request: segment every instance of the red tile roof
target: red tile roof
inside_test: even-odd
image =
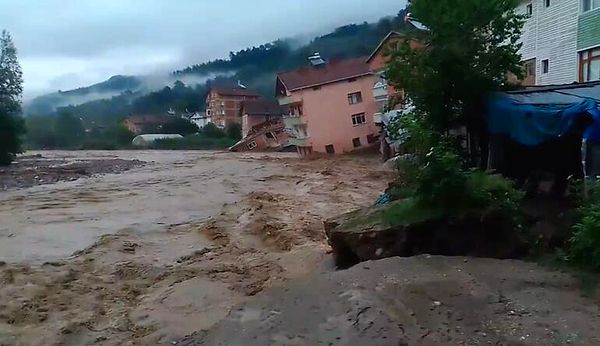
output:
[[[261,115],[280,116],[285,113],[284,109],[276,102],[265,100],[247,100],[242,102],[241,109],[242,114],[255,115]]]
[[[379,52],[381,49],[385,47],[387,43],[396,39],[396,40],[400,38],[404,37],[404,35],[400,33],[393,31],[392,31],[386,35],[380,42],[379,44],[369,57],[366,59],[367,63],[371,61]]]
[[[242,88],[224,87],[213,87],[212,89],[211,87],[211,92],[215,92],[219,94],[219,95],[234,96],[240,96],[259,97],[258,93],[254,91]]]
[[[293,71],[277,74],[280,81],[284,84],[288,91],[292,91],[321,85],[344,80],[370,74],[370,70],[365,57],[351,59],[332,61],[320,67],[308,67]]]

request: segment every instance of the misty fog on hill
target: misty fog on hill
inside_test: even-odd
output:
[[[368,55],[374,46],[391,30],[408,30],[403,22],[404,14],[401,10],[396,16],[385,17],[374,23],[351,24],[340,27],[331,32],[308,41],[299,39],[283,39],[230,53],[227,58],[191,65],[176,71],[134,76],[114,76],[107,80],[90,86],[67,91],[63,90],[38,97],[25,103],[25,115],[54,115],[65,111],[101,123],[109,124],[124,116],[137,113],[164,113],[170,109],[180,112],[193,112],[205,110],[204,99],[211,84],[235,84],[239,81],[268,99],[274,97],[275,73],[301,67],[307,65],[307,57],[318,51],[327,60]],[[174,87],[176,81],[181,81],[185,86]]]

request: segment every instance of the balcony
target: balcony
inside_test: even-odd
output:
[[[285,115],[283,118],[285,126],[288,128],[291,128],[295,126],[308,124],[307,123],[307,121],[305,117],[299,116],[289,115]]]
[[[278,100],[279,104],[282,106],[288,105],[296,103],[301,103],[302,101],[302,97],[298,95],[292,95],[284,97],[279,97]]]
[[[373,116],[373,120],[375,124],[382,124],[383,122],[383,114],[381,113],[375,113]]]
[[[388,90],[387,85],[382,85],[384,86],[374,87],[373,90],[373,95],[375,99],[384,99],[388,97]]]
[[[306,147],[311,146],[309,137],[301,138],[294,138],[290,137],[288,141],[289,144],[292,145],[300,147]]]

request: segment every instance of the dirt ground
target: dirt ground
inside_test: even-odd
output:
[[[291,280],[281,287],[270,288],[255,298],[235,308],[225,319],[206,331],[201,331],[181,341],[180,345],[260,346],[265,345],[371,345],[375,346],[444,345],[536,345],[543,346],[566,345],[600,345],[600,314],[597,306],[579,295],[579,282],[568,275],[542,270],[535,264],[512,260],[480,259],[423,255],[409,258],[398,257],[362,263],[345,271],[315,273],[307,277]]]
[[[196,331],[210,328],[227,316],[232,307],[247,301],[267,287],[276,286],[289,279],[304,276],[318,269],[332,270],[321,222],[326,218],[371,204],[386,186],[391,174],[383,171],[376,158],[350,157],[301,161],[292,154],[260,155],[205,152],[47,152],[41,153],[46,160],[104,163],[133,160],[144,161],[122,174],[88,175],[48,184],[17,188],[8,186],[0,196],[0,345],[85,345],[170,344]]]
[[[39,153],[37,154],[19,156],[17,160],[11,165],[7,167],[0,167],[0,191],[5,191],[9,189],[30,187],[36,185],[50,184],[62,181],[73,181],[83,177],[101,174],[114,173],[120,173],[135,167],[142,166],[144,163],[138,160],[125,160],[117,158],[101,158],[89,160],[90,159],[80,158],[75,154],[58,157],[47,158]]]

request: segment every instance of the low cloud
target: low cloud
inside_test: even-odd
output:
[[[372,21],[384,16],[393,15],[406,4],[404,0],[290,0],[286,1],[264,0],[230,0],[218,1],[180,0],[176,1],[150,0],[139,1],[127,0],[47,0],[43,1],[3,1],[0,5],[0,24],[11,32],[17,46],[25,75],[25,97],[30,98],[42,93],[74,88],[95,83],[117,74],[132,75],[160,73],[182,68],[188,65],[227,56],[229,52],[287,37],[303,37],[316,34],[350,22]]]

